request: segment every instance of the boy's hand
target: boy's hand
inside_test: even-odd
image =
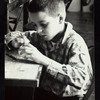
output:
[[[44,61],[45,57],[38,49],[29,43],[29,44],[21,46],[19,49],[19,54],[24,57],[24,58],[29,59],[37,63],[42,64],[44,65]]]
[[[14,48],[18,48],[22,45],[30,43],[29,42],[29,40],[25,37],[27,36],[21,36],[19,37],[18,37],[13,40],[12,41],[11,43]]]
[[[12,46],[15,48],[19,48],[24,42],[25,41],[21,38],[15,38],[15,39],[11,41]]]
[[[35,62],[39,64],[44,65],[46,67],[48,67],[50,63],[51,63],[59,67],[60,68],[59,66],[61,66],[61,64],[49,58],[44,55],[35,47],[29,43],[29,44],[21,46],[19,49],[19,54],[25,58]]]

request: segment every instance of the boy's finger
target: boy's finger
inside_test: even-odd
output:
[[[24,50],[20,49],[22,50],[18,50],[18,54],[23,55],[32,55],[32,50],[26,50],[22,49]]]
[[[24,42],[23,38],[22,40],[21,38],[19,42],[23,44]]]
[[[30,44],[25,45],[31,48],[36,48],[36,47],[29,43]]]
[[[14,40],[18,43],[22,43],[23,44],[24,43],[23,39],[19,38],[17,38]]]
[[[29,53],[35,52],[34,51],[34,49],[26,46],[21,46],[19,49],[19,51],[23,51]]]
[[[24,45],[30,44],[28,43],[30,42],[27,37],[23,35],[22,37],[24,42]]]
[[[22,43],[23,45],[24,41],[23,39],[22,39],[18,39],[18,43]]]

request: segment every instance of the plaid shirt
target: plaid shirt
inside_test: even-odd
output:
[[[25,32],[25,34],[30,41],[30,43],[37,47],[40,52],[41,52],[48,57],[56,61],[61,64],[58,65],[54,63],[50,63],[47,69],[43,68],[43,73],[41,78],[40,87],[44,88],[46,90],[51,91],[56,94],[63,97],[70,96],[78,95],[79,97],[83,97],[84,93],[85,95],[91,83],[92,78],[93,74],[92,69],[90,58],[87,46],[82,37],[73,30],[73,26],[68,22],[65,22],[66,26],[66,29],[63,37],[60,38],[59,41],[55,42],[42,40],[44,39],[38,34],[33,32],[33,34],[31,31]],[[15,34],[9,36],[9,34],[12,34],[10,33],[9,32],[6,36],[6,40],[7,44],[17,36],[12,36]],[[17,35],[18,36],[23,33],[19,32],[16,32]]]

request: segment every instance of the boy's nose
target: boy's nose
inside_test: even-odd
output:
[[[40,33],[42,32],[42,28],[37,28],[37,32]]]

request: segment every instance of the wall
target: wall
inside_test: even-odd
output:
[[[68,10],[68,11],[75,12],[79,12],[80,10],[80,1],[82,0],[72,0],[72,1]]]

